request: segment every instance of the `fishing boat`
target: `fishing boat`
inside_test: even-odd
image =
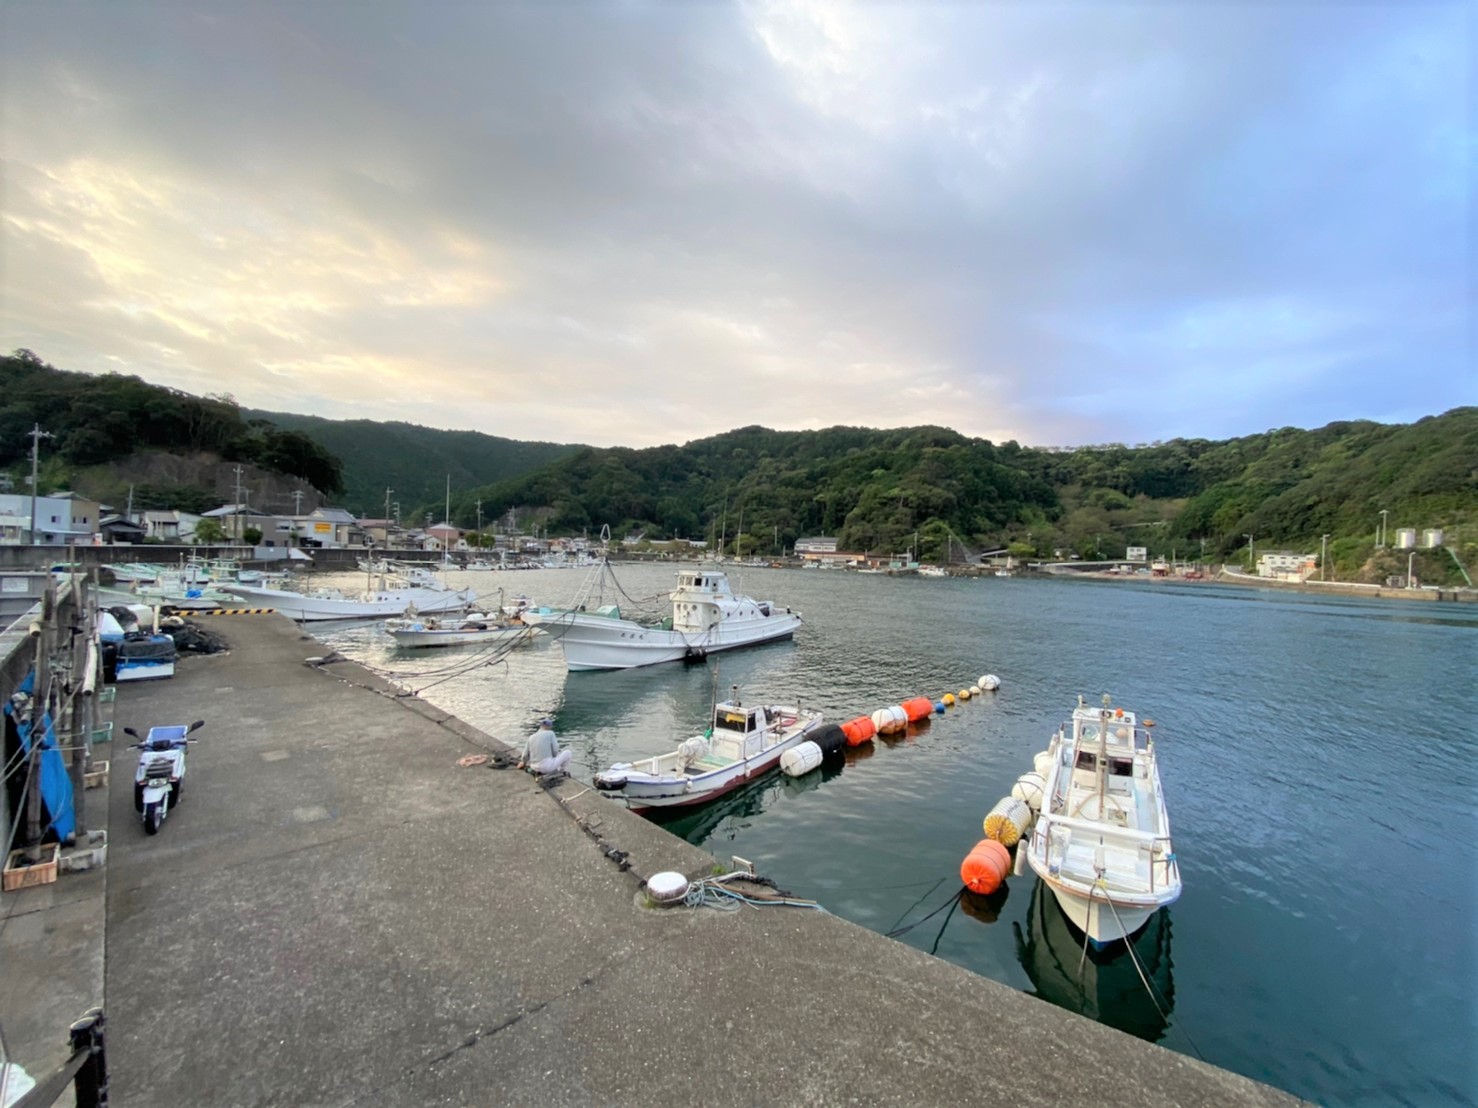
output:
[[[530,640],[535,634],[534,629],[518,621],[487,613],[469,613],[463,616],[443,618],[433,615],[417,615],[385,620],[385,630],[395,641],[396,647],[411,648],[506,644],[511,646]]]
[[[388,587],[382,577],[379,586],[357,593],[329,590],[305,592],[232,583],[219,586],[222,590],[254,606],[269,607],[295,621],[319,621],[343,619],[375,619],[400,616],[409,610],[421,615],[468,610],[477,599],[473,588],[455,590],[439,585]]]
[[[1157,763],[1151,721],[1139,725],[1133,712],[1111,706],[1106,695],[1100,708],[1088,707],[1081,697],[1070,721],[1058,729],[1038,767],[1043,776],[1041,809],[1026,847],[1028,864],[1049,887],[1069,920],[1099,946],[1134,935],[1155,911],[1179,898],[1181,885]]]
[[[684,659],[699,659],[716,652],[790,638],[802,622],[800,614],[774,603],[733,593],[726,573],[713,568],[679,570],[677,588],[670,594],[671,614],[659,621],[644,622],[623,618],[619,605],[591,603],[595,583],[604,581],[610,570],[604,562],[586,583],[576,603],[567,610],[524,610],[523,620],[559,641],[569,671],[625,669]]]
[[[735,686],[729,699],[714,706],[711,726],[704,733],[686,739],[671,753],[632,762],[617,763],[594,777],[594,787],[605,796],[624,802],[631,809],[671,808],[701,804],[714,799],[775,768],[784,752],[801,743],[822,721],[822,714],[784,705],[744,706]]]

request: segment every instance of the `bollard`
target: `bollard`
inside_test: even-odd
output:
[[[108,1108],[108,1079],[105,1050],[105,1020],[102,1008],[94,1007],[70,1026],[69,1033],[73,1052],[87,1052],[88,1057],[73,1080],[77,1108]]]

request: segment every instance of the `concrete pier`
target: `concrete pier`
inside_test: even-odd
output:
[[[499,1105],[749,1104],[1272,1105],[1294,1102],[1286,1094],[1083,1019],[827,914],[780,907],[732,912],[644,907],[635,874],[674,868],[691,876],[710,874],[715,859],[569,781],[549,793],[518,771],[458,767],[457,759],[500,744],[421,701],[402,698],[354,663],[305,664],[327,649],[276,615],[222,620],[230,654],[184,660],[175,679],[120,690],[118,727],[208,720],[191,752],[184,800],[156,837],[146,837],[131,807],[132,760],[115,742],[110,793],[106,989],[114,1105]]]

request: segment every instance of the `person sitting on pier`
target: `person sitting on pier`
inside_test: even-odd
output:
[[[540,776],[563,773],[572,756],[572,751],[560,749],[551,718],[544,718],[539,721],[538,729],[526,742],[523,754],[516,767]]]

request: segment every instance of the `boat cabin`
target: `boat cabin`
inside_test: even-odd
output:
[[[745,708],[736,702],[728,702],[717,705],[714,712],[711,741],[713,758],[737,760],[760,752],[765,734],[772,726],[769,710],[763,706]]]

